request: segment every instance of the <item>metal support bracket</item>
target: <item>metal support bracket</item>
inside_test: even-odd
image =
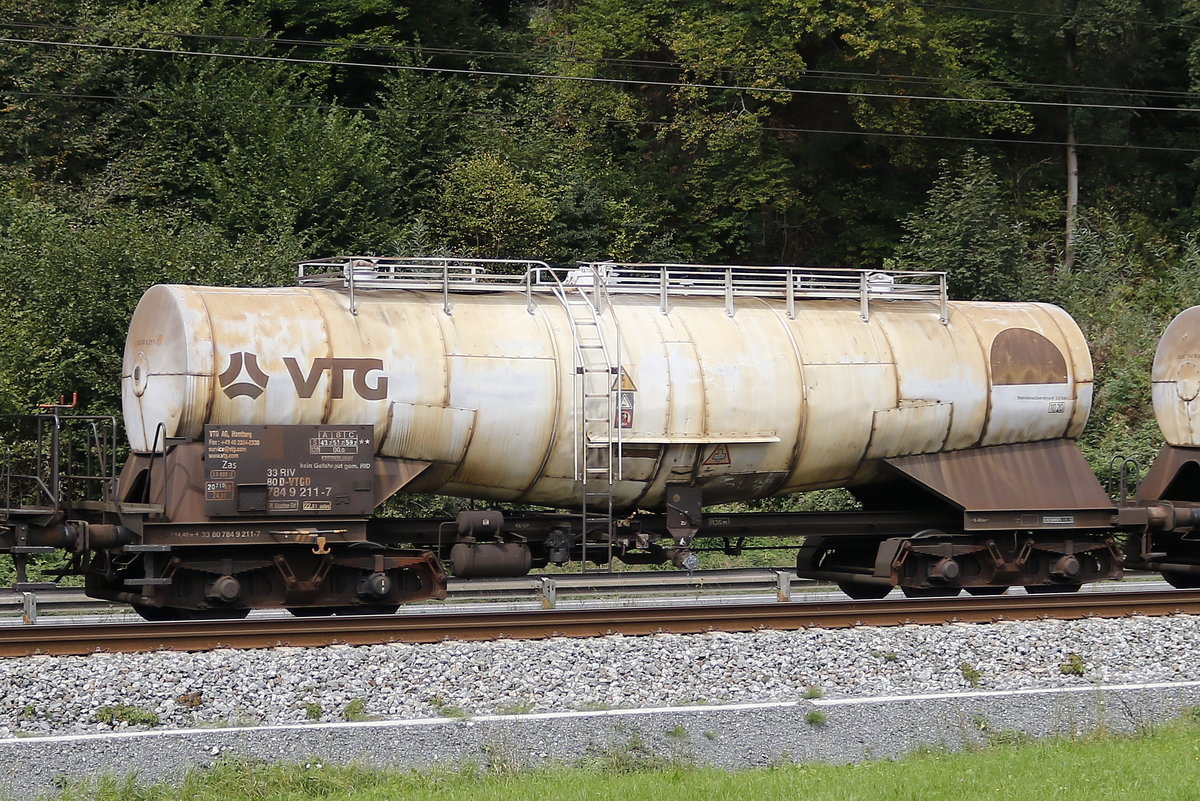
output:
[[[29,625],[37,624],[38,614],[37,597],[35,593],[31,592],[22,592],[22,619],[24,624]]]
[[[542,607],[545,609],[552,609],[556,607],[557,601],[557,585],[553,578],[544,576],[539,580],[538,592]]]
[[[789,571],[776,571],[777,589],[777,600],[782,603],[790,602],[792,598],[791,593],[791,582],[793,574]]]

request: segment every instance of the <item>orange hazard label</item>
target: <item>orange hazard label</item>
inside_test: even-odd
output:
[[[621,367],[619,377],[614,380],[612,388],[613,392],[619,390],[628,392],[637,391],[636,387],[631,380],[624,367]]]
[[[722,465],[728,465],[732,463],[727,444],[721,444],[714,447],[702,464],[707,466]]]

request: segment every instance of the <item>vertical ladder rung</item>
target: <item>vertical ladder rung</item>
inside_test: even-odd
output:
[[[585,557],[597,548],[606,549],[610,571],[613,554],[613,511],[614,453],[620,454],[612,442],[592,443],[591,437],[601,433],[600,426],[608,433],[616,426],[620,415],[609,379],[620,374],[619,354],[614,358],[606,343],[598,306],[603,302],[603,284],[595,287],[595,299],[589,296],[589,287],[556,285],[553,290],[568,315],[576,357],[574,388],[576,436],[575,463],[576,479],[580,484],[580,502],[581,548]],[[586,557],[581,563],[580,571],[589,572]],[[589,531],[599,539],[589,542]],[[602,385],[598,376],[605,376]]]

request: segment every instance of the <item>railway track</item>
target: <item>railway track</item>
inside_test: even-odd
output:
[[[457,603],[497,601],[541,601],[544,606],[554,606],[559,596],[575,598],[588,597],[603,598],[622,597],[639,598],[687,594],[777,593],[787,596],[791,589],[812,588],[818,585],[815,581],[797,578],[789,567],[700,570],[691,572],[669,571],[567,573],[496,579],[449,579],[449,601]],[[37,591],[36,604],[42,613],[95,613],[127,610],[129,606],[87,597],[81,589],[64,587]],[[26,603],[22,594],[0,590],[0,614],[20,614]]]
[[[822,591],[837,592],[832,584],[796,577],[788,567],[765,567],[678,571],[616,571],[612,572],[543,574],[520,577],[484,579],[449,579],[447,603],[540,602],[543,607],[552,608],[560,600],[575,603],[617,598],[635,600],[774,595],[781,601],[790,600],[793,592],[800,596]],[[34,605],[44,615],[117,613],[131,612],[128,606],[86,596],[81,588],[59,587],[34,592]],[[29,607],[23,594],[0,589],[0,618],[19,616]],[[1129,572],[1122,583],[1104,582],[1083,587],[1085,592],[1132,589],[1153,574]],[[445,604],[408,605],[406,612],[417,613],[435,610]]]
[[[1181,591],[1144,591],[1046,596],[1013,595],[940,599],[787,603],[762,603],[490,612],[292,619],[282,618],[174,623],[71,623],[7,628],[0,632],[0,656],[57,655],[164,650],[198,651],[225,648],[312,647],[338,644],[427,643],[445,640],[538,639],[553,637],[591,637],[612,634],[631,635],[835,627],[1013,621],[1051,617],[1063,619],[1141,615],[1200,614],[1200,590]]]

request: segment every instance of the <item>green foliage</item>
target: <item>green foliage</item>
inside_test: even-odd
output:
[[[811,710],[806,713],[805,718],[806,723],[814,727],[819,728],[825,726],[828,720],[827,712],[819,710]]]
[[[955,94],[994,99],[1004,94],[988,77],[996,70],[992,52],[978,53],[978,21],[971,15],[949,15],[918,6],[875,5],[867,9],[854,2],[796,4],[774,0],[749,6],[702,0],[624,4],[595,0],[534,14],[531,29],[547,47],[547,70],[590,79],[625,81],[639,88],[590,81],[548,83],[529,104],[553,117],[556,135],[569,141],[574,156],[595,164],[611,187],[640,178],[634,190],[641,205],[657,208],[675,235],[674,244],[688,259],[747,260],[746,253],[764,261],[853,261],[870,252],[873,261],[890,249],[895,232],[896,205],[895,178],[919,173],[929,160],[930,146],[905,138],[949,125],[984,131],[1028,129],[1028,113],[1016,106],[897,102],[873,95],[911,94],[902,75],[936,76]],[[821,135],[821,128],[839,132],[859,127],[899,136],[879,139]],[[833,80],[812,80],[832,72],[847,76]]]
[[[666,732],[666,737],[672,740],[683,741],[690,739],[690,734],[684,726],[680,725],[676,725]]]
[[[649,770],[661,770],[673,764],[671,759],[655,751],[638,734],[631,734],[623,741],[613,741],[603,746],[589,745],[580,764],[607,775],[635,774]]]
[[[0,250],[0,315],[6,320],[6,334],[0,341],[0,405],[10,412],[28,411],[37,404],[78,390],[83,406],[93,413],[117,411],[120,367],[126,324],[144,288],[160,282],[277,283],[287,279],[287,263],[301,254],[283,241],[246,237],[234,245],[211,225],[196,222],[177,212],[145,213],[128,206],[108,208],[84,219],[11,189],[0,191],[0,234],[6,246]]]
[[[1079,226],[1076,270],[1070,274],[1059,274],[1048,284],[1045,299],[1059,303],[1076,319],[1088,340],[1096,372],[1096,387],[1090,420],[1080,444],[1095,470],[1103,471],[1116,453],[1135,458],[1144,468],[1162,444],[1150,401],[1150,371],[1158,338],[1176,313],[1200,301],[1200,253],[1191,233],[1174,242],[1157,226],[1140,215],[1120,214],[1110,207],[1087,211]]]
[[[428,700],[430,705],[441,717],[457,719],[463,719],[471,716],[468,711],[460,707],[450,704],[443,698],[439,696],[434,696]]]
[[[220,156],[199,166],[197,208],[221,230],[236,238],[247,236],[295,240],[309,252],[321,253],[334,249],[368,251],[393,239],[396,213],[388,161],[382,144],[365,118],[337,110],[301,109],[282,112],[270,106],[255,106],[237,111],[238,126],[228,126],[213,143],[220,150]],[[289,96],[280,91],[279,100]]]
[[[1073,652],[1068,654],[1065,662],[1059,666],[1060,671],[1063,675],[1078,676],[1083,676],[1086,671],[1086,664],[1083,658],[1079,655]]]
[[[970,149],[959,164],[940,163],[941,174],[931,190],[925,209],[905,219],[906,233],[896,250],[896,265],[904,269],[944,271],[947,275],[953,296],[966,299],[1010,300],[1018,298],[1021,279],[1023,242],[1022,229],[1012,219],[990,161]]]
[[[344,719],[350,722],[356,722],[367,721],[373,719],[366,711],[366,703],[365,699],[359,698],[354,698],[347,703],[343,710],[343,715]],[[306,707],[306,713],[311,715],[312,710]]]
[[[869,801],[915,798],[931,801],[983,798],[1012,801],[1053,796],[1075,801],[1136,795],[1144,798],[1183,799],[1194,796],[1197,720],[1187,716],[1131,737],[1101,732],[1033,740],[1017,731],[986,732],[989,747],[954,753],[943,747],[922,747],[903,757],[844,764],[814,762],[729,771],[656,757],[642,742],[633,741],[644,760],[630,760],[630,746],[619,742],[597,750],[580,766],[553,765],[520,769],[488,759],[488,771],[474,765],[455,770],[392,771],[375,769],[362,764],[340,765],[314,758],[298,765],[226,759],[167,782],[148,783],[122,776],[66,783],[59,797],[64,801],[87,798],[97,801],[164,801],[181,798],[209,801],[232,799],[355,799],[359,801],[398,801],[435,798],[451,801],[490,798],[512,801],[534,799],[620,798],[636,801],[682,798],[752,799],[793,797],[802,786],[804,798],[819,801],[852,798]]]
[[[966,662],[959,664],[959,671],[965,681],[972,687],[979,687],[982,679],[982,672],[976,667]]]
[[[99,707],[94,714],[95,721],[110,725],[124,724],[132,726],[144,726],[151,727],[159,725],[160,719],[156,713],[136,706],[123,704]]]
[[[459,161],[451,166],[444,178],[442,193],[434,214],[449,250],[469,256],[532,258],[548,247],[547,232],[553,217],[554,207],[550,199],[540,196],[535,186],[518,174],[512,165],[496,155],[486,153]]]

